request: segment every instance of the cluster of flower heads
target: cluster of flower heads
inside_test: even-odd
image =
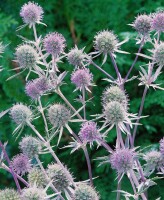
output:
[[[36,99],[42,95],[49,90],[50,90],[51,87],[49,82],[47,81],[46,77],[43,76],[43,77],[38,78],[33,80],[26,83],[26,88],[25,86],[26,93],[28,96],[35,100]]]
[[[35,42],[27,42],[17,47],[15,55],[20,68],[29,70],[29,72],[35,72],[39,77],[27,82],[25,88],[26,94],[33,100],[38,100],[39,105],[36,109],[38,114],[42,114],[44,122],[48,119],[52,127],[52,133],[50,137],[47,133],[48,142],[43,138],[31,123],[35,118],[34,111],[29,107],[21,103],[15,105],[10,109],[10,116],[17,126],[14,132],[20,129],[23,130],[24,125],[28,125],[40,137],[27,136],[23,137],[19,145],[21,153],[13,157],[9,167],[14,171],[14,175],[20,178],[27,174],[26,188],[22,189],[21,194],[13,189],[7,189],[0,191],[0,199],[5,200],[34,200],[57,199],[64,199],[62,195],[69,200],[99,200],[99,196],[95,189],[87,183],[80,182],[75,183],[73,176],[66,167],[62,165],[58,159],[56,159],[57,163],[51,163],[45,169],[39,159],[39,153],[51,153],[55,158],[53,151],[49,146],[49,141],[60,132],[58,143],[59,143],[64,127],[74,136],[74,150],[82,147],[87,155],[87,152],[85,148],[87,144],[93,145],[95,141],[98,145],[106,147],[111,155],[106,157],[104,163],[110,163],[112,169],[116,170],[121,177],[126,173],[131,179],[131,181],[136,180],[134,170],[142,171],[137,164],[139,157],[134,148],[128,144],[130,136],[130,128],[132,128],[132,120],[136,120],[140,119],[136,115],[128,113],[128,98],[123,88],[114,80],[111,86],[106,88],[103,93],[102,98],[103,114],[101,114],[93,120],[88,121],[85,117],[81,119],[80,112],[85,105],[85,99],[83,99],[83,107],[77,111],[72,107],[75,113],[71,115],[71,110],[63,104],[55,103],[47,107],[46,114],[44,117],[44,110],[40,100],[41,96],[51,91],[53,87],[52,85],[53,81],[57,82],[63,79],[63,74],[58,76],[57,63],[65,56],[69,63],[74,66],[74,70],[71,76],[71,81],[84,95],[85,91],[90,91],[89,87],[93,85],[93,75],[87,67],[92,63],[92,59],[102,54],[104,55],[103,65],[109,55],[114,59],[117,53],[128,53],[120,50],[120,46],[128,40],[120,42],[114,32],[106,30],[98,32],[94,39],[94,52],[88,55],[84,52],[84,48],[80,49],[76,46],[67,53],[65,53],[66,41],[62,34],[55,32],[47,34],[44,38],[37,38],[35,27],[36,24],[42,24],[43,10],[38,4],[30,2],[22,7],[20,14],[25,24],[34,29]],[[164,31],[164,12],[160,11],[151,15],[139,15],[131,25],[135,28],[142,40],[150,39],[149,35],[151,31],[156,31],[158,35]],[[153,150],[146,153],[142,157],[146,162],[141,176],[148,178],[150,174],[156,170],[164,174],[164,139],[161,139],[159,151]],[[150,59],[159,67],[153,77],[149,77],[150,69],[146,75],[145,70],[142,70],[145,79],[145,74],[149,79],[144,82],[150,82],[156,79],[164,65],[164,46],[163,42],[155,41],[154,48],[151,52],[153,56],[144,56]],[[106,134],[116,125],[117,133],[116,149],[112,150],[105,141]],[[76,135],[69,126],[67,122],[82,122],[79,133]],[[97,123],[93,121],[102,118],[105,118],[102,127],[98,128]],[[128,133],[126,144],[124,144],[121,133]],[[48,188],[54,189],[55,193],[49,196]],[[3,53],[4,47],[0,42],[0,54]],[[62,96],[58,89],[60,83],[55,90],[58,94]],[[53,60],[48,63],[47,61],[48,55]],[[79,115],[80,119],[72,119],[75,115]],[[107,128],[103,134],[99,133]],[[69,106],[69,101],[65,101]],[[127,128],[128,123],[129,129]]]

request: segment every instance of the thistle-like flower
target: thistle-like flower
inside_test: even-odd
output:
[[[12,119],[17,125],[22,125],[20,124],[24,125],[29,121],[31,121],[33,116],[32,112],[29,107],[26,106],[21,103],[19,104],[17,104],[12,107],[10,111],[10,115]]]
[[[39,141],[35,138],[31,136],[27,136],[23,138],[19,144],[19,147],[23,154],[28,156],[31,159],[36,156],[38,155],[41,150],[41,145],[40,141]]]
[[[127,172],[131,169],[133,169],[134,163],[134,159],[136,155],[134,152],[134,150],[125,148],[126,149],[116,149],[110,157],[110,159],[111,167],[116,170],[117,170],[118,174],[123,174]]]
[[[105,128],[107,125],[111,125],[110,126],[106,132],[107,132],[113,128],[114,126],[115,125],[119,127],[121,131],[125,133],[130,134],[125,125],[125,124],[129,124],[131,128],[133,124],[136,124],[132,122],[132,120],[136,120],[137,118],[136,114],[132,114],[128,113],[125,109],[122,104],[116,101],[111,101],[113,102],[110,102],[104,107],[103,114],[98,115],[97,118],[98,119],[103,117],[105,120],[102,128],[101,129]]]
[[[29,81],[26,83],[25,90],[27,95],[31,98],[35,100],[36,99],[40,96],[40,92],[35,83],[35,81],[31,80],[33,81]]]
[[[36,3],[28,2],[28,3],[23,5],[20,12],[20,15],[23,19],[24,23],[30,26],[30,27],[36,23],[40,24],[42,20],[43,16],[43,12],[44,13],[42,8]]]
[[[84,144],[86,143],[90,143],[90,146],[92,146],[94,141],[98,142],[99,141],[97,140],[102,138],[95,122],[93,122],[87,121],[89,122],[84,122],[81,127],[79,134],[80,139],[81,139]]]
[[[153,150],[149,152],[144,155],[143,157],[146,162],[145,167],[146,169],[145,170],[150,172],[151,174],[155,169],[160,170],[164,173],[164,157],[161,152],[154,150]]]
[[[16,193],[18,192],[13,189],[4,189],[6,190],[1,190],[0,193],[0,200],[21,200],[21,199],[18,193]]]
[[[152,21],[151,25],[152,29],[158,32],[164,32],[164,11],[160,11],[152,15]]]
[[[155,41],[154,48],[149,50],[152,54],[153,55],[149,56],[139,53],[136,55],[138,55],[151,60],[153,63],[153,64],[157,64],[158,66],[163,67],[164,65],[164,55],[163,57],[164,53],[164,42],[162,42],[159,44],[158,45],[157,41]]]
[[[160,140],[160,151],[163,156],[164,156],[164,138]]]
[[[52,165],[48,165],[47,174],[52,181],[53,179],[53,183],[55,187],[58,191],[63,191],[67,189],[71,184],[67,177],[67,176],[63,170],[60,165],[56,164],[50,164]],[[68,173],[70,172],[67,169]],[[71,177],[71,174],[70,175]]]
[[[44,47],[47,53],[52,55],[56,58],[62,53],[64,52],[64,49],[66,45],[65,41],[66,43],[66,41],[62,34],[60,34],[56,32],[52,33],[51,33],[47,35],[46,35],[43,41]]]
[[[164,42],[160,43],[160,44],[155,46],[155,48],[153,52],[154,54],[153,53],[153,58],[154,62],[158,64],[160,66],[164,66]]]
[[[114,85],[110,86],[112,87],[107,87],[104,91],[102,97],[102,105],[105,107],[109,102],[116,101],[120,103],[126,110],[128,103],[127,95],[126,97],[125,91],[121,90],[118,86]]]
[[[33,168],[29,171],[28,176],[28,181],[31,187],[32,186],[38,186],[36,187],[41,188],[47,184],[46,178],[45,177],[41,170],[37,168]]]
[[[69,63],[76,67],[83,67],[88,65],[90,60],[90,58],[87,54],[82,51],[84,51],[84,47],[83,49],[78,49],[76,45],[75,48],[71,49],[69,53],[67,55],[67,59]]]
[[[21,196],[23,200],[43,200],[48,199],[48,194],[47,196],[46,191],[41,188],[38,188],[34,186],[33,187],[27,188],[24,189]]]
[[[72,200],[99,200],[99,197],[95,189],[92,187],[84,183],[79,183],[81,184],[78,184],[77,188],[76,188],[72,198]]]
[[[111,54],[115,56],[114,54],[115,52],[124,53],[128,53],[120,50],[119,51],[119,47],[124,43],[128,40],[127,39],[119,43],[116,35],[111,31],[105,30],[107,31],[103,30],[105,31],[98,32],[96,36],[93,38],[95,38],[94,43],[94,47],[96,51],[94,54],[97,53],[97,56],[101,55],[99,54],[104,54],[105,58],[104,56],[103,65],[106,61],[108,53],[109,54]]]
[[[53,127],[54,128],[58,130],[52,135],[50,140],[56,135],[59,130],[59,134],[58,145],[59,143],[63,132],[63,128],[66,127],[71,134],[72,131],[68,124],[70,122],[80,122],[84,120],[72,119],[72,118],[79,113],[82,109],[81,107],[77,112],[72,115],[71,114],[70,110],[64,105],[60,104],[53,104],[55,105],[50,106],[48,110],[48,115],[47,115],[49,120]]]
[[[149,16],[145,14],[137,16],[135,20],[131,26],[133,26],[139,34],[139,35],[143,37],[147,37],[149,34],[151,30],[151,23],[152,19],[151,16]]]
[[[18,174],[23,175],[31,169],[31,164],[29,159],[26,155],[22,154],[19,154],[14,157],[13,158],[11,162],[11,166],[14,171]]]
[[[94,85],[92,84],[93,78],[92,72],[91,74],[89,70],[90,69],[85,68],[81,69],[78,69],[72,73],[71,78],[71,82],[76,85],[77,89],[75,90],[80,89],[80,91],[83,87],[84,88],[88,91],[91,92],[88,87]]]
[[[49,90],[50,90],[50,84],[49,84],[47,79],[46,78],[42,76],[42,77],[27,82],[25,88],[26,94],[34,100],[38,99],[42,94]]]
[[[71,116],[70,110],[63,105],[61,104],[55,104],[51,106],[50,107],[48,110],[48,117],[50,122],[53,126],[53,127],[57,128],[55,127],[61,127],[65,125],[70,120]]]
[[[37,51],[34,48],[34,47],[28,44],[25,44],[21,45],[17,47],[15,55],[16,55],[16,60],[19,64],[21,69],[22,68],[26,68],[30,69],[35,67],[38,60],[39,59]]]

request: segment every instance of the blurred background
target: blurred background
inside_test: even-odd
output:
[[[88,52],[93,50],[93,38],[98,31],[105,30],[112,30],[117,34],[120,42],[128,36],[130,41],[122,46],[122,50],[131,52],[131,55],[118,54],[116,59],[121,73],[124,78],[135,57],[138,47],[135,40],[137,34],[129,24],[133,22],[136,16],[141,13],[148,14],[164,7],[164,2],[161,0],[156,1],[150,0],[84,0],[39,0],[34,2],[36,2],[42,6],[45,12],[43,22],[48,26],[37,25],[38,34],[45,36],[47,33],[56,31],[63,34],[67,41],[67,45],[66,52],[76,44],[80,48],[86,47],[84,51]],[[23,24],[22,20],[19,15],[20,10],[22,5],[29,1],[19,0],[0,0],[0,39],[7,47],[2,59],[0,61],[4,69],[0,74],[0,111],[7,109],[17,102],[22,102],[27,104],[31,104],[31,100],[25,94],[24,89],[26,72],[9,81],[6,81],[7,78],[16,72],[8,71],[17,67],[13,61],[15,49],[23,41],[16,35],[21,35],[26,38],[33,40],[33,32],[27,27],[16,33],[16,28]],[[135,145],[143,148],[151,144],[150,148],[158,148],[158,144],[164,133],[164,92],[162,91],[150,89],[146,98],[143,114],[150,116],[141,120],[143,125],[138,128],[136,143]],[[109,165],[105,165],[98,167],[98,161],[93,160],[97,157],[104,156],[108,153],[101,147],[97,150],[95,146],[89,153],[92,161],[93,177],[99,177],[94,180],[95,186],[99,192],[102,200],[115,199],[116,193],[111,191],[116,190],[117,183],[116,179],[116,173],[111,169]],[[70,149],[59,149],[72,140],[65,129],[64,134],[61,142],[58,148],[54,148],[61,161],[65,163],[73,174],[77,181],[88,179],[87,167],[82,149],[70,155]],[[3,142],[8,141],[7,150],[10,158],[19,153],[18,144],[22,136],[29,134],[33,134],[29,128],[25,128],[20,138],[17,141],[12,135],[15,125],[10,119],[7,114],[0,122],[0,138]],[[105,76],[92,66],[89,67],[94,75],[94,83],[99,86],[91,88],[93,93],[93,101],[87,104],[88,118],[90,114],[101,113],[102,108],[100,102],[102,92],[108,83],[102,80]],[[134,113],[138,112],[144,87],[142,86],[138,87],[139,82],[137,79],[132,82],[128,82],[125,87],[130,100],[130,112]],[[77,108],[81,105],[73,100],[79,96],[78,92],[71,93],[76,87],[70,81],[70,75],[74,68],[70,65],[66,62],[59,65],[60,72],[65,70],[69,71],[65,81],[67,84],[62,86],[61,90],[69,100]],[[149,199],[153,200],[160,196],[164,199],[164,181],[158,180],[158,186],[154,186],[149,189]],[[15,187],[11,175],[0,169],[0,189],[7,187]],[[57,102],[63,102],[56,94],[52,94],[43,98],[43,104]],[[117,77],[109,58],[103,68],[113,76]],[[140,58],[135,67],[131,75],[138,75],[139,66],[145,64],[146,59]],[[108,136],[107,141],[112,147],[115,143],[116,133],[113,129]],[[125,190],[131,192],[131,187],[128,180],[125,176],[122,186]],[[41,119],[34,122],[39,131],[44,133]],[[43,156],[45,166],[52,161],[51,156]],[[77,134],[81,124],[71,125],[74,130]],[[142,52],[147,54],[147,48],[153,47],[146,44]],[[163,83],[164,75],[161,75],[157,82]],[[102,57],[95,62],[102,63]],[[29,79],[35,78],[32,74]],[[52,142],[56,145],[56,139]]]

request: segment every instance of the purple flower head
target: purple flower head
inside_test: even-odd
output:
[[[37,99],[40,95],[40,92],[37,87],[35,81],[30,81],[28,82],[27,83],[25,87],[26,93],[26,94],[33,99]]]
[[[76,87],[81,89],[82,87],[86,87],[86,88],[91,85],[92,79],[93,81],[93,77],[92,73],[90,73],[89,69],[84,68],[82,69],[78,69],[72,73],[71,78],[72,84],[73,82],[76,86]]]
[[[150,25],[152,25],[152,29],[157,31],[158,32],[164,32],[164,11],[160,11],[162,12],[155,13],[152,20],[152,24]]]
[[[41,21],[43,17],[43,13],[44,13],[42,8],[36,3],[28,2],[26,5],[25,3],[21,9],[20,14],[21,18],[22,17],[25,24],[29,24],[32,25],[30,24],[40,23],[40,21]]]
[[[27,171],[28,173],[31,168],[30,160],[29,159],[26,155],[22,154],[19,154],[17,155],[13,158],[11,162],[11,166],[16,173],[22,175],[24,175]]]
[[[19,125],[21,124],[25,124],[27,121],[31,121],[33,116],[32,113],[32,111],[30,110],[31,109],[21,103],[19,104],[17,104],[12,107],[10,111],[10,115],[14,122]]]
[[[35,80],[35,84],[38,90],[43,93],[49,90],[50,89],[50,85],[46,77],[42,76],[36,79]]]
[[[113,169],[117,170],[118,173],[125,173],[129,170],[133,168],[134,160],[135,153],[134,152],[132,149],[116,149],[116,151],[111,155],[110,160],[111,165]]]
[[[164,156],[164,138],[160,140],[160,151],[163,156]]]
[[[164,158],[162,154],[161,153],[161,152],[154,150],[153,150],[149,152],[144,155],[144,158],[146,162],[146,166],[151,169],[154,169],[155,168],[159,170],[159,169],[163,169],[164,171]]]
[[[91,143],[97,139],[95,138],[100,138],[100,136],[99,132],[97,128],[97,126],[95,122],[88,122],[90,121],[83,123],[81,128],[79,134],[80,137],[83,142],[91,142]]]
[[[38,78],[28,82],[26,85],[25,90],[26,90],[26,94],[33,99],[36,99],[45,92],[50,89],[50,85],[45,77],[41,77],[39,78]]]
[[[150,16],[143,14],[145,15],[140,15],[137,17],[136,18],[132,26],[134,26],[134,27],[138,33],[144,36],[149,34],[149,33],[151,29],[151,20],[152,20]]]
[[[153,58],[156,63],[161,66],[164,66],[164,42],[162,42],[156,46],[154,50],[154,53]]]
[[[57,57],[63,52],[66,45],[65,43],[66,41],[62,34],[60,34],[56,32],[52,33],[51,33],[45,36],[44,41],[44,47],[47,53],[52,55],[56,57]]]

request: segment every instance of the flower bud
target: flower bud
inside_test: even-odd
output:
[[[45,185],[47,184],[46,178],[45,177],[41,170],[37,168],[32,168],[29,172],[28,177],[28,181],[30,185],[30,186],[34,186],[35,185],[39,188],[41,188]]]
[[[160,12],[155,13],[152,20],[152,24],[150,25],[152,25],[152,29],[157,31],[160,32],[164,32],[164,11],[160,11]]]
[[[44,189],[33,187],[29,187],[31,188],[27,188],[23,190],[22,195],[22,200],[43,200],[47,199],[47,195]]]
[[[163,42],[157,46],[154,51],[154,61],[161,66],[164,66],[164,42]]]
[[[11,189],[7,189],[0,191],[0,200],[21,200],[20,196],[19,195],[15,190]]]

